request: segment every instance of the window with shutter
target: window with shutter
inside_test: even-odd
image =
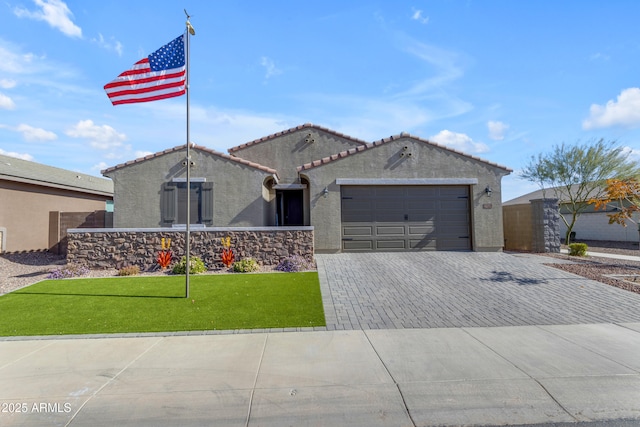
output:
[[[177,182],[168,182],[163,184],[161,206],[162,225],[167,225],[186,224],[187,216],[187,183],[181,181]],[[194,224],[213,225],[213,183],[203,181],[190,182],[189,190],[190,192],[190,224]]]

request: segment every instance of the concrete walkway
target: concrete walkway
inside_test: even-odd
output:
[[[534,425],[596,427],[631,427],[640,423],[640,296],[543,265],[548,259],[532,255],[464,253],[318,255],[318,267],[328,325],[325,331],[207,335],[203,333],[130,335],[103,337],[49,337],[0,340],[0,426],[176,426],[393,426]]]
[[[0,341],[0,426],[84,426],[107,425],[130,426],[435,426],[528,424],[640,418],[640,323],[588,325],[305,332],[227,335]]]

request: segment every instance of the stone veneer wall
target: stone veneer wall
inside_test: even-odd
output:
[[[558,199],[536,199],[531,201],[533,234],[532,245],[532,251],[540,253],[559,253],[561,248],[560,231],[560,216],[558,204]]]
[[[159,269],[156,258],[161,248],[161,238],[171,239],[171,249],[174,255],[174,260],[178,260],[184,255],[185,229],[158,228],[156,229],[68,229],[67,262],[96,269],[119,268],[136,265],[144,271],[149,271]],[[263,265],[276,265],[283,259],[291,255],[299,255],[312,262],[314,255],[314,236],[313,227],[249,227],[229,228],[215,227],[200,229],[196,228],[190,231],[191,256],[199,256],[210,270],[222,267],[221,258],[222,247],[221,238],[230,236],[236,261],[251,257]]]

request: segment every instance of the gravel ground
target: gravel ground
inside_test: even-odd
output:
[[[630,281],[607,277],[610,275],[630,275],[637,276],[640,281],[640,262],[591,256],[583,258],[559,254],[546,254],[547,257],[558,258],[572,261],[572,263],[555,264],[551,261],[545,264],[616,287],[640,294],[640,283],[631,283]],[[616,254],[634,256],[640,257],[640,251],[638,248],[638,243],[632,242],[583,241],[580,242],[588,244],[588,252]],[[568,249],[564,245],[563,249]]]
[[[32,253],[8,254],[0,256],[0,295],[2,295],[45,279],[49,272],[66,264],[66,258],[44,252],[36,252]],[[640,275],[640,262],[605,258],[590,257],[582,258],[559,254],[544,254],[551,259],[546,264],[576,274],[633,292],[640,293],[640,284],[636,284],[623,280],[606,277],[612,274]],[[590,241],[584,241],[588,246],[588,251],[627,255],[640,256],[640,251],[637,243]],[[117,270],[92,270],[88,277],[111,277],[116,275]],[[553,258],[573,261],[570,263],[554,263]]]

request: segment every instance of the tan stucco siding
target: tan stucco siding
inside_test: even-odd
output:
[[[308,177],[310,184],[310,225],[315,226],[315,235],[316,249],[320,251],[339,251],[341,246],[341,210],[340,187],[335,181],[341,178],[410,180],[408,179],[477,179],[477,184],[470,185],[472,242],[473,250],[500,250],[503,244],[501,197],[501,177],[507,174],[506,170],[442,148],[409,138],[401,138],[327,163],[321,166],[299,171],[302,176]],[[489,199],[483,190],[488,186],[494,191]],[[323,192],[325,186],[330,192],[325,196]]]
[[[87,194],[61,189],[38,186],[30,184],[8,181],[0,181],[0,227],[6,228],[6,247],[2,247],[3,251],[11,252],[49,250],[49,211],[74,212],[89,212],[105,209],[106,201],[111,199],[110,197]]]
[[[270,140],[254,144],[233,152],[232,155],[277,169],[281,182],[294,182],[297,178],[296,167],[316,159],[320,159],[362,145],[355,141],[313,128],[307,128],[283,135]]]
[[[191,150],[192,159],[195,164],[191,172],[191,179],[204,179],[208,182],[213,182],[213,226],[262,226],[265,219],[267,202],[263,195],[263,184],[266,177],[271,176],[267,172],[218,156],[198,150]],[[176,151],[154,157],[145,161],[120,168],[107,174],[114,180],[114,227],[149,228],[162,226],[161,203],[163,183],[170,182],[176,178],[186,178],[186,168],[181,164],[185,158],[185,151]]]

